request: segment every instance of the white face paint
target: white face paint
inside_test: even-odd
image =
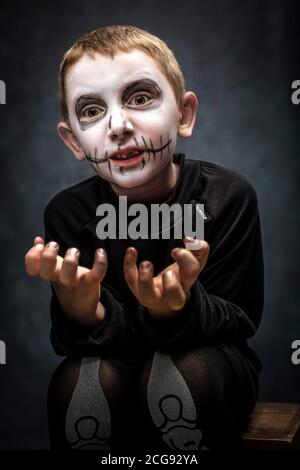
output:
[[[131,188],[142,185],[156,176],[169,164],[175,151],[178,126],[180,115],[173,89],[152,58],[137,49],[129,53],[120,52],[112,58],[99,54],[92,57],[85,55],[69,70],[66,77],[67,103],[71,128],[88,160],[99,175],[110,182],[124,188]],[[125,151],[126,156],[132,152],[139,152],[138,157],[121,160],[112,155]]]

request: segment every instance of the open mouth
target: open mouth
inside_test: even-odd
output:
[[[140,150],[136,151],[133,151],[126,154],[120,154],[110,158],[114,165],[122,166],[126,166],[131,165],[137,163],[143,158],[144,150]]]

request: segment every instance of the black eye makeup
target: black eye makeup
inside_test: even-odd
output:
[[[95,95],[83,95],[77,100],[75,108],[76,114],[79,122],[81,126],[85,127],[85,126],[94,122],[105,115],[106,111],[106,106],[103,100],[99,96]]]
[[[127,104],[130,106],[143,106],[153,99],[159,99],[161,96],[161,91],[157,84],[153,81],[149,79],[142,79],[131,83],[127,86],[123,92],[122,97],[122,102]]]
[[[139,109],[145,108],[155,100],[159,100],[161,97],[161,91],[158,85],[153,80],[147,79],[140,79],[128,84],[122,92],[121,98],[122,106],[126,106],[130,108]],[[85,129],[106,115],[107,110],[107,106],[103,99],[98,94],[83,95],[78,98],[75,106],[75,110],[81,129]]]

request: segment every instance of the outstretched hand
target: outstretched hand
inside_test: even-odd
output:
[[[103,320],[105,312],[103,307],[99,300],[101,293],[101,283],[107,270],[107,257],[105,252],[102,248],[95,251],[94,263],[91,269],[86,268],[79,265],[80,251],[76,248],[69,248],[66,252],[64,257],[58,256],[59,248],[58,243],[51,241],[46,246],[43,238],[38,236],[34,239],[34,243],[31,249],[26,253],[25,260],[25,267],[28,274],[32,276],[38,276],[52,283],[59,301],[64,311],[84,324],[91,326],[96,325]]]
[[[191,251],[185,248],[175,248],[171,251],[171,255],[175,262],[170,265],[158,274],[157,276],[153,277],[153,264],[149,261],[142,261],[137,268],[137,250],[133,247],[129,247],[125,253],[124,262],[124,276],[130,289],[139,302],[146,307],[153,318],[162,319],[172,317],[184,307],[190,295],[190,289],[193,284],[206,264],[209,253],[209,247],[208,243],[202,240],[193,240],[193,243],[199,243],[199,248]],[[185,244],[191,243],[191,239],[185,238],[183,240]]]

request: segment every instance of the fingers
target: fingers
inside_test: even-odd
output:
[[[193,242],[194,244],[194,248],[199,247],[198,249],[194,249],[190,251],[184,248],[176,248],[172,250],[171,255],[176,261],[179,267],[179,272],[181,281],[185,290],[189,289],[205,266],[209,253],[209,247],[208,243],[202,240],[198,240]],[[190,239],[184,239],[185,244],[191,244]]]
[[[65,286],[75,286],[78,282],[86,284],[90,282],[101,282],[106,274],[107,268],[107,257],[104,249],[102,248],[97,249],[94,256],[94,262],[92,267],[90,270],[86,268],[79,266],[80,252],[77,248],[72,247],[67,250],[65,254],[59,274],[59,282]]]
[[[124,276],[132,292],[139,300],[141,302],[145,304],[152,302],[156,299],[159,294],[155,288],[153,280],[153,264],[148,261],[144,261],[139,264],[139,268],[137,268],[137,250],[133,247],[129,247],[125,253],[124,262]]]
[[[187,250],[191,250],[191,252],[194,256],[203,266],[204,267],[206,263],[209,254],[210,248],[209,244],[204,240],[193,239],[189,237],[185,237],[183,240],[185,244],[185,246]]]
[[[209,256],[210,250],[210,246],[206,241],[202,240],[202,247],[201,260],[202,266],[201,270],[203,270],[207,262],[207,260]]]
[[[42,237],[38,236],[36,237],[35,238],[33,244],[34,245],[41,244],[45,245],[44,239]]]
[[[65,286],[71,286],[76,283],[77,277],[77,273],[80,254],[79,249],[72,247],[67,250],[63,259],[62,265],[59,274],[59,282]]]
[[[106,251],[102,248],[98,248],[95,253],[93,266],[89,273],[87,274],[87,278],[90,280],[96,280],[100,282],[102,282],[102,281],[106,274],[108,265]]]
[[[32,248],[25,254],[25,267],[28,274],[32,276],[40,275],[42,279],[58,283],[67,286],[71,286],[75,284],[80,280],[87,281],[102,281],[107,271],[107,259],[105,250],[101,248],[96,251],[93,266],[91,270],[81,267],[78,269],[79,265],[80,251],[73,247],[68,249],[65,254],[64,258],[58,255],[59,249],[59,245],[54,241],[49,242],[45,247],[43,237],[37,236],[34,240]]]
[[[199,270],[198,275],[199,275],[206,265],[210,250],[210,246],[209,245],[206,241],[202,240],[198,240],[199,243],[200,241],[200,248],[195,250],[194,248],[191,252],[191,253],[199,263]]]
[[[45,246],[40,256],[39,265],[39,273],[41,278],[45,280],[52,281],[54,282],[58,280],[58,270],[59,266],[58,257],[59,245],[55,241],[51,241]],[[35,245],[38,246],[39,244]]]
[[[27,273],[31,276],[35,276],[39,274],[40,268],[40,257],[44,249],[44,240],[40,237],[35,237],[33,247],[26,253],[25,258],[25,268]]]
[[[58,280],[58,269],[61,264],[61,258],[58,254],[59,249],[59,245],[54,241],[49,242],[46,246],[43,237],[37,236],[34,240],[32,248],[26,253],[25,258],[25,267],[28,274],[32,276],[36,276],[39,275],[42,279],[52,281],[54,282]]]
[[[126,251],[124,258],[123,269],[124,276],[127,283],[133,294],[136,296],[138,295],[138,281],[139,273],[136,265],[137,259],[137,252],[135,248],[133,247],[129,247]]]
[[[151,302],[157,297],[156,292],[154,285],[153,278],[153,266],[151,262],[147,261],[143,261],[139,266],[138,287],[139,295],[141,300],[145,303]]]
[[[179,276],[177,276],[174,270],[170,269],[162,274],[162,284],[161,288],[155,285],[153,277],[153,264],[148,261],[143,261],[137,269],[137,252],[135,248],[131,247],[126,250],[124,261],[124,276],[131,290],[141,303],[147,306],[148,303],[151,308],[159,304],[164,304],[164,307],[154,307],[158,310],[165,309],[166,304],[170,310],[178,310],[182,309],[186,301],[186,294],[180,282]]]
[[[169,270],[163,273],[163,283],[164,299],[168,305],[170,309],[175,310],[179,310],[183,308],[185,304],[186,300],[186,295],[177,276],[173,270]]]

